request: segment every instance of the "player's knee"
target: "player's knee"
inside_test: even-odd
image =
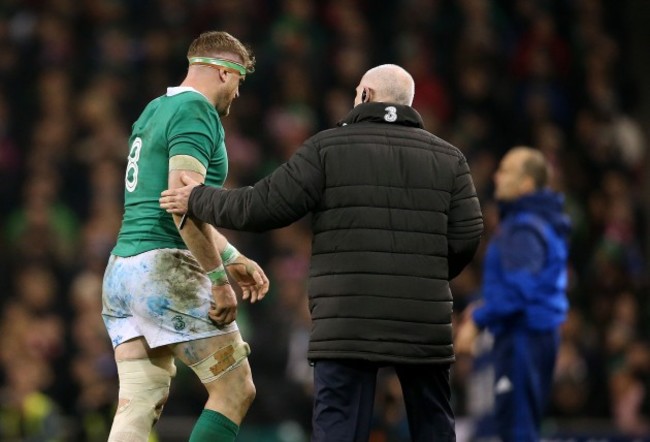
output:
[[[176,373],[176,368],[172,356],[150,359],[123,360],[117,362],[120,385],[118,406],[109,438],[109,442],[118,442],[127,441],[131,442],[146,441],[152,426],[159,419],[169,394],[171,379]]]
[[[216,350],[213,354],[196,363],[189,366],[197,375],[203,384],[207,384],[215,381],[219,379],[224,375],[240,365],[247,357],[250,353],[250,348],[248,344],[244,342],[235,342]]]

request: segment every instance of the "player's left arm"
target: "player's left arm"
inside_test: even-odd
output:
[[[184,216],[173,214],[175,222],[184,241],[192,243],[192,247],[188,246],[202,266],[214,261],[212,248],[217,251],[221,262],[230,275],[242,289],[242,296],[244,300],[249,300],[253,303],[264,298],[269,288],[269,280],[259,265],[242,254],[232,245],[228,242],[227,238],[214,227],[195,219],[189,220]],[[170,158],[169,177],[169,189],[181,188],[183,184],[180,177],[185,176],[199,183],[203,183],[206,171],[204,167],[199,160],[188,155],[177,155]],[[198,232],[204,239],[199,241],[195,236]],[[204,265],[202,260],[209,261]]]

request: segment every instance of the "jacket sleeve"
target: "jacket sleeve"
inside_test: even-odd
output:
[[[492,270],[493,275],[485,275],[484,279],[492,282],[484,284],[482,296],[484,301],[482,305],[473,312],[473,319],[480,327],[484,327],[496,324],[511,316],[525,311],[528,306],[535,303],[536,289],[538,285],[539,273],[547,259],[546,244],[544,238],[532,228],[525,226],[518,226],[510,230],[503,231],[496,244],[499,258],[499,271]]]
[[[457,276],[472,259],[478,247],[483,230],[483,219],[479,201],[466,159],[462,156],[459,161],[451,197],[450,211],[448,218],[448,240],[449,280]]]
[[[289,160],[269,175],[252,186],[230,190],[204,186],[197,187],[192,191],[188,204],[189,212],[195,217],[218,227],[248,231],[264,231],[286,226],[300,219],[315,208],[320,200],[324,183],[322,167],[318,153],[312,141],[308,140],[304,145],[299,148]]]

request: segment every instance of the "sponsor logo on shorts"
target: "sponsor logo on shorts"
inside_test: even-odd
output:
[[[175,330],[179,331],[185,329],[186,325],[186,324],[182,316],[178,315],[172,318],[172,322]]]

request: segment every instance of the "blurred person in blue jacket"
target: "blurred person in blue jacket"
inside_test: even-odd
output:
[[[499,437],[504,441],[526,442],[539,440],[540,425],[551,388],[555,362],[560,340],[560,326],[566,318],[569,303],[566,296],[567,282],[568,238],[570,227],[568,216],[563,213],[563,196],[548,187],[550,171],[548,163],[540,151],[527,147],[514,147],[504,156],[495,175],[495,198],[500,204],[500,223],[487,248],[484,264],[482,299],[467,308],[455,339],[456,354],[473,352],[475,340],[481,329],[487,328],[494,338],[492,353],[494,368],[494,416]]]

